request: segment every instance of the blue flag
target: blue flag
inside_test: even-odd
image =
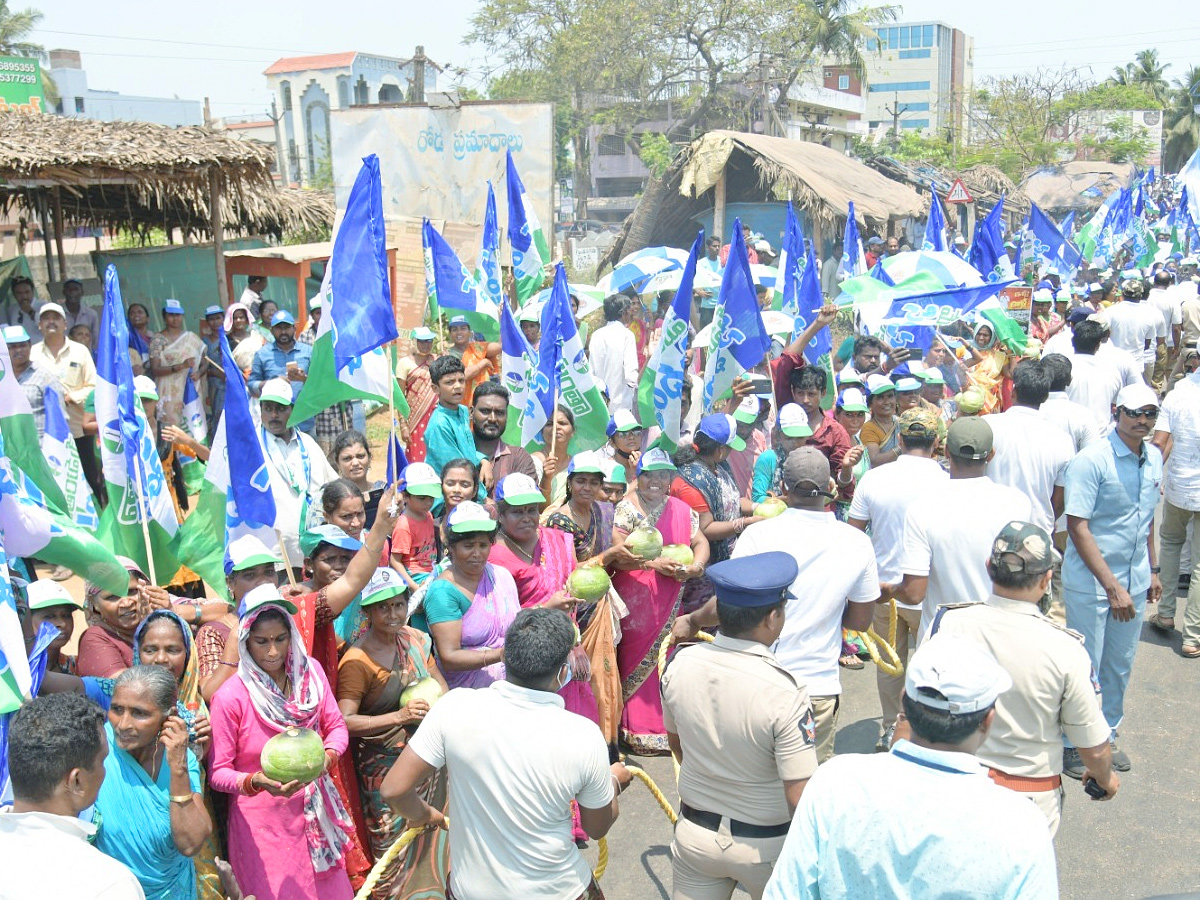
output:
[[[824,301],[819,279],[819,269],[812,243],[808,242],[807,255],[799,292],[799,310],[794,327],[793,336],[797,336],[814,321]],[[830,333],[828,328],[822,328],[804,349],[805,358],[811,363],[817,363],[821,356],[831,352],[832,348]]]
[[[1059,225],[1059,230],[1068,241],[1072,239],[1074,232],[1074,225],[1077,211],[1073,210],[1067,214]]]
[[[223,367],[226,372],[226,388],[223,417],[228,452],[229,502],[227,528],[231,529],[243,523],[252,528],[258,526],[274,526],[276,519],[276,506],[270,483],[270,474],[256,427],[251,416],[247,388],[240,369],[234,360],[226,337],[222,332],[221,337]]]
[[[457,255],[428,219],[424,219],[422,232],[427,261],[427,274],[431,274],[433,279],[433,290],[436,294],[438,304],[441,308],[475,312],[478,304],[478,286]]]
[[[988,282],[1008,281],[1014,277],[1014,270],[1004,245],[1002,226],[1004,199],[1003,196],[987,216],[977,222],[967,260],[980,274]]]
[[[500,331],[502,350],[502,383],[508,389],[510,397],[508,422],[503,439],[507,443],[515,446],[526,447],[539,437],[547,419],[546,412],[541,402],[542,395],[550,386],[550,382],[542,383],[536,350],[532,348],[515,319],[508,301],[500,306]]]
[[[931,199],[930,212],[927,222],[922,246],[922,250],[943,251],[947,250],[946,241],[946,222],[940,199],[932,181],[930,185]]]
[[[1040,272],[1052,270],[1061,272],[1064,267],[1072,271],[1081,261],[1078,252],[1068,242],[1052,219],[1035,204],[1031,208],[1028,227],[1022,244],[1021,255],[1022,267],[1029,262],[1036,264]]]
[[[334,238],[330,262],[332,303],[330,313],[333,337],[335,373],[379,347],[398,338],[389,282],[381,182],[378,157],[373,154],[365,157],[349,196],[344,216]]]
[[[788,201],[786,222],[778,265],[779,277],[782,283],[782,296],[781,311],[794,319],[799,312],[797,297],[802,254],[804,253],[804,242],[792,203]]]
[[[526,190],[519,176],[510,149],[506,153],[506,182],[508,202],[508,222],[507,231],[512,250],[513,275],[516,282],[518,301],[521,305],[540,290],[544,279],[544,266],[550,262],[549,246]]]
[[[386,472],[386,483],[391,484],[397,483],[401,474],[408,465],[407,457],[397,434],[393,430],[389,443]]]
[[[1181,205],[1186,211],[1194,227],[1200,227],[1200,148],[1198,148],[1179,172],[1178,178],[1186,195],[1186,202],[1181,199]]]
[[[500,304],[505,302],[499,257],[500,238],[495,196],[492,184],[489,180],[482,236],[479,270],[476,279],[481,296],[491,303],[498,310]]]
[[[751,272],[740,219],[734,218],[729,257],[723,275],[714,316],[705,372],[703,409],[710,412],[715,401],[723,398],[739,375],[761,363],[770,345],[770,337],[764,324],[758,304],[755,284]]]
[[[891,302],[883,321],[889,324],[932,326],[938,327],[952,324],[963,318],[985,300],[996,295],[1013,282],[1005,281],[975,286],[950,288],[945,290],[920,293],[898,297]]]
[[[889,286],[894,286],[895,282],[883,266],[882,258],[880,258],[872,268],[869,273],[872,278]]]
[[[854,203],[850,200],[844,237],[842,258],[839,267],[839,278],[842,280],[864,274],[866,270],[865,255],[857,224]]]

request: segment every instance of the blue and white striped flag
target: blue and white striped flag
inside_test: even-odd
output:
[[[1005,248],[1002,227],[1004,199],[1003,196],[983,220],[977,221],[968,256],[968,263],[987,281],[992,283],[1011,280],[1014,276],[1014,268]]]
[[[66,499],[65,514],[82,527],[95,531],[99,523],[92,490],[84,475],[76,445],[71,435],[59,392],[53,387],[49,386],[44,389],[45,428],[41,444],[43,452]]]
[[[820,268],[817,262],[813,246],[808,242],[806,261],[802,272],[798,300],[799,310],[796,316],[793,337],[798,337],[807,327],[813,323],[824,302],[819,279]],[[811,363],[816,364],[822,356],[831,352],[832,344],[829,329],[823,327],[804,349],[804,356]]]
[[[946,224],[941,202],[935,187],[931,181],[930,187],[931,197],[930,213],[928,217],[922,245],[922,250],[944,251],[948,250],[946,238]]]
[[[489,180],[482,236],[479,267],[476,276],[481,304],[489,309],[492,314],[493,329],[490,336],[495,340],[498,335],[498,318],[499,306],[505,302],[499,257],[500,237],[495,196],[492,184]]]
[[[794,318],[799,314],[797,295],[801,270],[804,265],[805,244],[792,203],[790,200],[787,206],[787,216],[778,265],[779,278],[782,284],[782,301],[780,309],[785,315]]]
[[[705,369],[703,409],[707,412],[711,411],[715,402],[725,396],[738,376],[762,362],[770,344],[770,336],[762,320],[740,220],[735,217],[729,257],[723,273],[721,286],[714,315]]]
[[[856,219],[854,203],[849,201],[847,221],[844,235],[843,252],[838,271],[838,281],[844,280],[864,274],[867,270],[865,255]]]
[[[422,230],[427,293],[436,300],[438,308],[465,315],[473,331],[482,333],[491,341],[499,336],[498,306],[482,291],[473,274],[468,271],[453,249],[426,218]]]
[[[524,447],[539,439],[543,428],[548,420],[547,406],[542,399],[551,394],[551,378],[543,374],[538,366],[536,350],[531,346],[517,323],[507,302],[501,305],[500,324],[502,351],[502,382],[510,394],[509,416],[503,440],[508,444]]]
[[[183,398],[182,416],[183,422],[187,430],[195,440],[202,443],[206,440],[208,428],[207,420],[202,401],[189,371],[189,376],[185,382]]]

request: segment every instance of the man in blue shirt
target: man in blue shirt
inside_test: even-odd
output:
[[[1122,773],[1131,768],[1128,756],[1116,746],[1115,737],[1123,716],[1123,705],[1147,600],[1156,601],[1161,594],[1154,541],[1154,515],[1164,468],[1160,449],[1146,442],[1153,429],[1160,405],[1156,393],[1142,382],[1123,387],[1115,399],[1115,426],[1106,439],[1084,447],[1068,467],[1065,476],[1065,503],[1069,540],[1062,568],[1067,627],[1082,634],[1102,691],[1102,709],[1112,733],[1113,768]]]
[[[251,395],[260,396],[264,382],[274,378],[283,378],[289,382],[294,400],[298,395],[306,379],[312,356],[312,346],[296,341],[295,319],[289,311],[282,310],[275,313],[271,321],[271,330],[275,342],[264,345],[253,358],[248,385]],[[300,424],[301,430],[307,432],[312,430],[314,420],[310,419]]]

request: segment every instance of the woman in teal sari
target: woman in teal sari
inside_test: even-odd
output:
[[[202,849],[213,828],[201,795],[201,776],[198,760],[188,747],[188,728],[175,711],[178,689],[176,678],[166,667],[134,665],[116,679],[105,729],[110,749],[105,761],[105,777],[96,802],[97,848],[132,869],[148,900],[194,900],[197,896],[197,877],[192,858]]]

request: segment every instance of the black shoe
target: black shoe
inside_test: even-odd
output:
[[[876,744],[875,749],[875,753],[885,753],[889,752],[894,739],[896,724],[894,723],[886,729]]]
[[[1062,774],[1076,780],[1081,780],[1087,770],[1077,749],[1073,748],[1064,748],[1063,755],[1063,770]]]
[[[1115,740],[1110,740],[1110,748],[1112,756],[1112,766],[1115,771],[1124,773],[1130,771],[1131,767],[1131,762],[1129,756],[1117,746]]]

